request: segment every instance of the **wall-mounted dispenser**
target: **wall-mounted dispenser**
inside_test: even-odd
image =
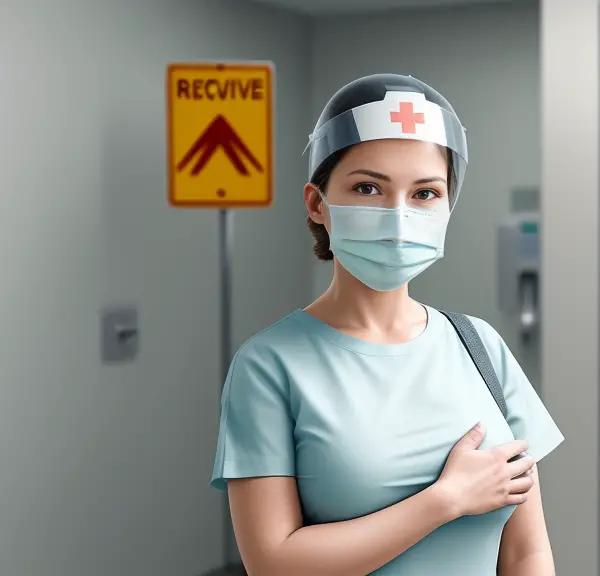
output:
[[[540,224],[538,190],[515,190],[513,194],[512,213],[499,227],[498,242],[498,253],[499,307],[502,312],[513,315],[518,315],[520,335],[523,340],[527,342],[538,332],[540,323],[539,292],[540,248]]]

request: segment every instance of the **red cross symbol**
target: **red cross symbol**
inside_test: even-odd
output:
[[[402,125],[402,132],[414,134],[416,133],[416,123],[423,124],[425,123],[424,117],[424,113],[414,113],[413,108],[413,102],[400,102],[399,106],[400,108],[399,112],[394,111],[390,112],[390,116],[391,122],[400,122]]]

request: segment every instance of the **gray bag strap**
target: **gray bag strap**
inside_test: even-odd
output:
[[[439,311],[446,316],[454,328],[477,368],[506,420],[507,417],[507,408],[502,388],[485,347],[472,323],[464,314]]]

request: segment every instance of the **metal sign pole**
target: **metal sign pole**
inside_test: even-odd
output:
[[[232,301],[232,262],[233,240],[233,211],[228,209],[219,209],[219,235],[221,278],[221,353],[222,387],[226,380],[232,356],[232,317],[231,313]],[[224,536],[225,568],[237,563],[236,553],[237,549],[231,519],[228,499],[226,495],[224,502],[225,512],[224,524],[225,530]]]

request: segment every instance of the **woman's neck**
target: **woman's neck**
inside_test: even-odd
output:
[[[390,342],[404,342],[416,337],[425,329],[427,322],[427,313],[424,307],[410,297],[407,284],[396,290],[387,292],[378,292],[366,286],[350,274],[336,261],[334,265],[334,278],[326,292],[305,310],[310,314],[325,322],[333,327],[346,333],[371,340]]]

